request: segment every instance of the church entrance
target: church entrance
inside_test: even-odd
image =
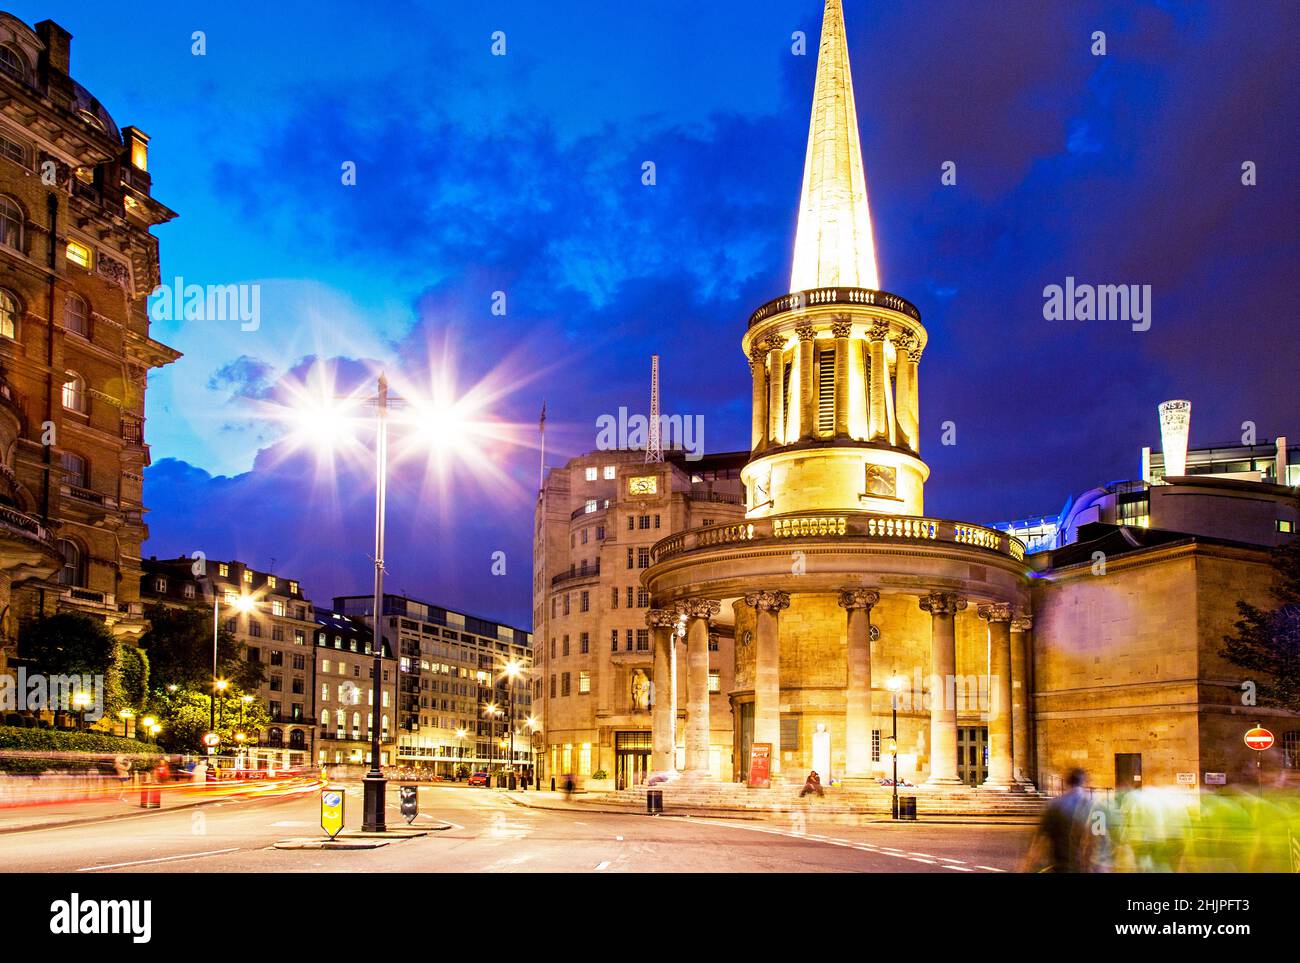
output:
[[[957,759],[958,775],[967,786],[978,786],[987,779],[988,754],[988,727],[978,726],[964,726],[958,728]]]
[[[644,730],[615,732],[615,773],[616,789],[620,790],[644,783],[648,777],[651,763],[652,735],[650,731]]]

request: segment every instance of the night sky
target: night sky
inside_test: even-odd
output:
[[[319,361],[349,390],[384,366],[406,392],[479,389],[496,437],[432,471],[420,453],[400,457],[390,501],[389,590],[528,626],[537,410],[548,403],[548,463],[593,448],[598,415],[648,407],[649,355],[662,355],[664,410],[703,417],[709,451],[748,445],[750,377],[738,344],[750,310],[787,290],[822,1],[637,4],[583,2],[401,5],[402,15],[355,3],[230,4],[201,14],[168,4],[11,3],[6,9],[30,23],[52,17],[73,33],[72,72],[116,118],[150,133],[154,195],[181,215],[160,229],[164,281],[261,284],[261,328],[245,333],[236,322],[156,322],[153,334],[186,356],[150,378],[146,496],[152,534],[144,553],[235,558],[298,580],[317,603],[370,590],[374,486],[367,462],[341,457],[330,466],[288,442],[273,410]],[[1159,446],[1156,403],[1175,396],[1193,401],[1192,446],[1237,442],[1248,420],[1262,438],[1300,434],[1295,298],[1300,230],[1300,5],[1293,1],[1125,3],[844,1],[882,286],[916,303],[931,337],[920,371],[922,455],[931,467],[927,514],[985,522],[1058,510],[1069,494],[1138,473],[1141,445]],[[1043,288],[1070,277],[1086,283],[1152,285],[1152,327],[1139,333],[1124,321],[1044,321]],[[506,552],[507,575],[490,575],[492,551]],[[942,422],[955,422],[957,445],[939,445]],[[207,56],[191,55],[193,31],[206,31]],[[505,31],[507,56],[490,55],[494,30]],[[795,30],[808,33],[808,55],[791,54]],[[957,164],[957,185],[939,183],[944,161]],[[357,163],[357,185],[341,184],[343,162]],[[1106,32],[1107,56],[1090,53],[1096,30]],[[642,186],[643,161],[656,164],[657,185]],[[492,314],[493,291],[506,292],[506,316]],[[1255,162],[1257,186],[1242,185],[1243,162]]]

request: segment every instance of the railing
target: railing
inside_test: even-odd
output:
[[[827,304],[846,304],[879,306],[904,314],[919,322],[921,318],[918,309],[905,299],[887,292],[870,289],[837,287],[812,289],[787,294],[767,302],[752,313],[748,322],[749,328],[770,317],[790,311]]]
[[[74,485],[65,485],[64,488],[67,494],[77,499],[108,507],[116,507],[116,500],[100,492]]]
[[[598,563],[586,569],[580,569],[570,572],[562,573],[553,577],[551,583],[553,586],[566,581],[600,576],[600,567]]]
[[[115,594],[101,592],[82,587],[70,587],[66,591],[65,597],[73,601],[84,602],[109,608],[116,608]]]
[[[722,503],[724,504],[743,505],[745,502],[745,496],[738,494],[715,492],[710,491],[697,493],[693,492],[687,493],[687,497],[693,501]]]
[[[9,529],[48,546],[53,547],[55,543],[52,533],[47,529],[35,518],[7,506],[0,505],[0,524]]]
[[[576,519],[586,514],[594,514],[608,508],[610,503],[609,499],[596,500],[596,504],[593,508],[585,505],[571,512],[571,520]]]
[[[997,530],[963,522],[922,517],[848,512],[780,515],[685,531],[664,538],[653,546],[652,554],[655,564],[684,553],[726,544],[763,540],[814,538],[843,538],[890,541],[940,542],[974,547],[1009,556],[1020,562],[1024,559],[1024,545],[1019,539]]]

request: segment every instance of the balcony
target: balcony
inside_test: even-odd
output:
[[[609,499],[596,500],[596,504],[593,508],[585,505],[571,512],[571,520],[575,520],[585,515],[592,514],[596,514],[608,508],[610,503]]]
[[[595,565],[560,574],[553,577],[551,583],[554,586],[571,580],[590,579],[598,578],[600,574],[600,569],[599,560]]]
[[[829,305],[855,305],[880,307],[903,314],[917,322],[921,320],[919,310],[906,299],[890,293],[872,289],[835,287],[813,289],[785,294],[762,305],[751,314],[748,324],[749,329],[767,319],[783,313],[801,311],[807,308]]]
[[[114,510],[117,506],[117,500],[111,496],[86,488],[74,485],[65,484],[60,487],[63,494],[72,498]]]
[[[806,538],[853,539],[908,544],[945,543],[974,547],[1023,561],[1026,547],[1020,540],[1003,532],[969,523],[913,516],[899,516],[847,512],[831,513],[779,515],[676,533],[653,545],[652,556],[656,564],[686,553],[727,544],[788,539],[797,542]]]
[[[7,533],[53,549],[55,544],[52,533],[35,518],[5,505],[0,505],[0,529]]]

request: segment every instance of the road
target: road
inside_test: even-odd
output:
[[[417,827],[443,821],[452,828],[367,851],[274,850],[275,841],[319,835],[319,802],[314,794],[301,798],[220,802],[189,810],[160,811],[91,824],[0,835],[0,871],[113,873],[320,872],[717,872],[740,873],[805,872],[932,872],[952,875],[1015,871],[1029,841],[1028,827],[873,823],[849,826],[790,820],[757,821],[593,813],[525,808],[492,791],[449,787],[422,787]],[[348,830],[360,828],[361,800],[359,787],[348,790]],[[405,825],[397,813],[395,793],[390,793],[389,826]]]

